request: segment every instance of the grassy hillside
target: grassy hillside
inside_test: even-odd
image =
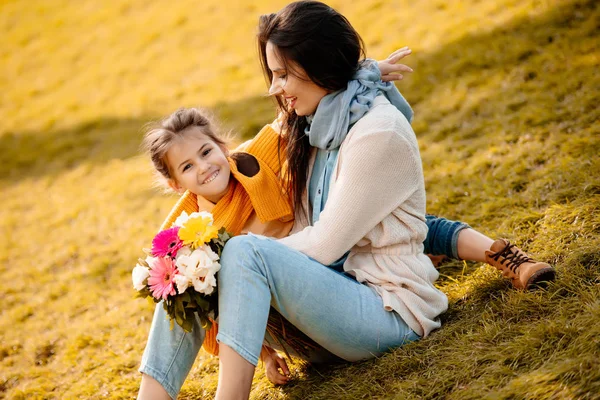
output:
[[[594,0],[394,1],[329,2],[348,17],[363,36],[370,56],[380,58],[408,43],[415,52],[407,61],[416,71],[398,85],[416,111],[414,125],[421,147],[428,194],[428,212],[466,221],[492,237],[506,237],[558,267],[558,280],[545,291],[522,293],[512,290],[490,266],[456,262],[441,268],[440,286],[451,298],[444,327],[426,339],[371,361],[353,365],[318,368],[294,365],[294,382],[284,387],[272,387],[259,369],[252,394],[254,398],[289,399],[397,398],[402,399],[600,399],[600,106],[600,8]],[[0,275],[3,291],[0,319],[0,398],[134,398],[139,380],[138,367],[153,311],[146,302],[133,298],[130,269],[176,199],[153,188],[151,169],[138,149],[143,124],[183,106],[198,105],[212,109],[227,128],[249,138],[273,116],[253,44],[257,15],[281,9],[283,1],[173,1],[114,0],[110,2],[13,0],[0,2],[0,185]],[[207,399],[215,395],[217,360],[201,354],[180,397],[186,399]]]

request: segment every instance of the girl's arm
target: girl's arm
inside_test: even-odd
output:
[[[329,197],[317,223],[279,241],[290,247],[298,250],[325,265],[331,264],[342,256],[387,216],[405,202],[423,183],[422,166],[416,142],[407,138],[415,135],[405,120],[402,129],[408,130],[403,133],[391,130],[381,131],[371,125],[379,123],[377,119],[371,118],[361,129],[368,129],[368,133],[356,131],[353,136],[348,138],[349,142],[344,144],[339,154],[341,166],[336,182],[332,186]],[[391,121],[381,121],[387,127],[401,122]]]
[[[290,373],[285,359],[279,355],[276,351],[267,345],[263,345],[260,357],[265,366],[265,373],[270,382],[281,385],[288,383]]]

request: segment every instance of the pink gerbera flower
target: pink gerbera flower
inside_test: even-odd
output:
[[[179,227],[172,227],[174,228],[167,229],[160,232],[155,236],[152,242],[152,247],[151,251],[153,256],[158,257],[163,257],[168,256],[174,258],[178,251],[183,245],[182,241],[178,235]]]
[[[178,272],[176,267],[171,258],[167,257],[159,257],[157,258],[153,258],[149,263],[150,268],[148,280],[147,281],[153,297],[157,299],[165,299],[170,295],[175,295],[176,291],[174,285],[174,277]]]

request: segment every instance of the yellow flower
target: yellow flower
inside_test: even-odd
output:
[[[193,249],[200,247],[204,244],[209,242],[212,239],[218,237],[218,228],[212,225],[212,216],[201,216],[188,219],[179,230],[178,233],[179,238],[183,241],[185,245],[190,245]]]

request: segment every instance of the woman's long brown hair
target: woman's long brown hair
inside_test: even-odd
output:
[[[262,15],[259,22],[258,45],[261,62],[267,85],[270,86],[273,75],[267,64],[266,49],[267,42],[272,42],[284,65],[288,74],[301,77],[297,67],[302,68],[306,77],[329,92],[333,92],[344,89],[357,70],[361,59],[366,54],[363,40],[345,17],[327,5],[316,1],[299,1],[290,4],[275,14]],[[309,157],[311,146],[305,132],[307,122],[305,116],[298,116],[293,109],[289,110],[282,98],[277,96],[278,112],[284,116],[283,129],[285,133],[287,169],[287,191],[292,195],[296,209],[303,209],[302,196],[306,189]]]

